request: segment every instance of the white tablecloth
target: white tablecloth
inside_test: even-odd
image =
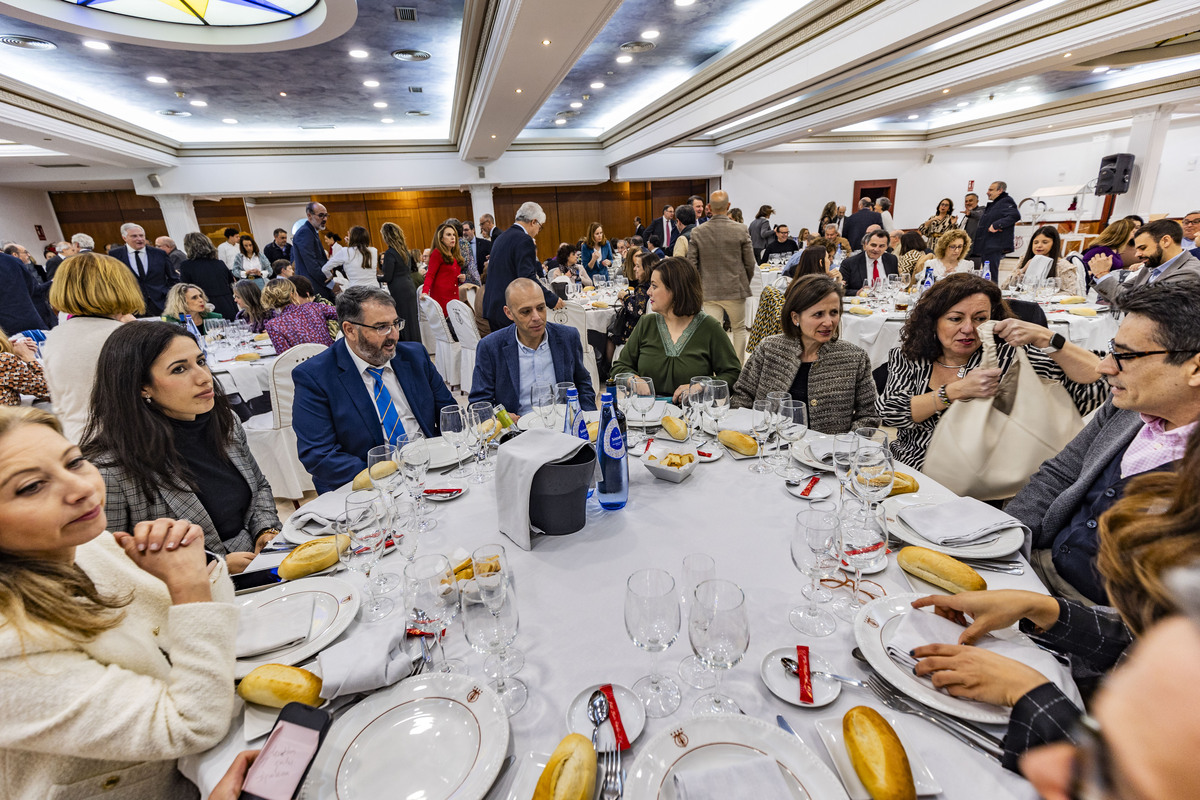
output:
[[[271,365],[275,357],[265,357],[257,361],[249,362],[230,361],[218,363],[212,366],[212,372],[226,394],[238,393],[247,402],[270,392]]]
[[[833,768],[815,729],[815,719],[841,715],[855,705],[879,706],[871,695],[847,687],[833,706],[805,711],[771,696],[759,677],[759,665],[766,653],[778,647],[808,644],[842,675],[866,676],[850,653],[854,643],[851,625],[840,621],[834,635],[813,640],[797,633],[788,622],[788,611],[803,601],[800,591],[807,579],[792,564],[789,548],[796,513],[808,505],[788,494],[780,477],[752,475],[746,461],[726,457],[701,465],[681,485],[655,479],[637,460],[630,460],[630,503],[620,511],[603,511],[591,500],[586,528],[571,536],[535,538],[531,552],[519,549],[498,532],[494,483],[475,485],[461,499],[436,507],[439,527],[422,537],[418,553],[468,551],[487,542],[504,544],[515,576],[521,621],[515,646],[525,651],[526,665],[518,676],[529,688],[528,704],[511,719],[512,751],[520,761],[527,752],[550,753],[565,734],[566,706],[582,689],[597,683],[614,682],[629,686],[649,671],[649,657],[630,642],[623,621],[624,584],[631,573],[645,567],[663,567],[679,580],[683,556],[701,551],[715,558],[718,576],[735,581],[747,592],[751,622],[750,646],[743,662],[727,675],[723,686],[749,716],[775,724],[775,715],[783,714],[818,757]],[[948,798],[1034,798],[1033,789],[1023,780],[920,719],[906,715],[903,721]],[[236,752],[246,747],[237,719],[227,742],[205,755],[201,791],[205,797]],[[624,764],[631,766],[642,742],[690,716],[692,703],[703,693],[681,683],[683,703],[671,717],[650,720]],[[457,623],[447,639],[448,656],[466,659],[473,675],[481,675],[482,658],[468,647]],[[990,587],[1043,590],[1029,568],[1022,577],[987,573]],[[677,663],[690,653],[685,622],[678,641],[661,657],[666,672],[677,678]],[[882,574],[871,576],[892,594],[912,591],[894,561]],[[404,561],[393,554],[382,561],[385,571],[401,572]],[[251,565],[279,563],[280,555],[265,555]],[[938,485],[918,472],[923,492]],[[195,775],[195,764],[185,766],[185,774]],[[510,782],[515,767],[502,781]]]

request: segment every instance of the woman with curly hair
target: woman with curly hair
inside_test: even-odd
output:
[[[1043,379],[1062,382],[1082,415],[1101,405],[1108,389],[1098,372],[1099,355],[1066,341],[1058,351],[1046,352],[1054,335],[1048,328],[1014,318],[995,283],[969,274],[956,274],[944,278],[924,293],[904,323],[899,345],[889,352],[887,383],[876,404],[883,424],[899,429],[891,448],[895,458],[919,470],[940,415],[958,400],[996,395],[1002,377],[1015,359],[1015,348],[1023,347],[1034,369]],[[982,343],[977,327],[988,320],[998,320],[995,330],[999,368],[981,369]]]
[[[929,244],[932,247],[941,235],[955,228],[954,208],[953,201],[949,198],[944,198],[939,202],[935,214],[929,218],[918,227],[917,232],[928,238]]]

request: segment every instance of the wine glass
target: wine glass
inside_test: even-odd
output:
[[[394,605],[390,599],[375,596],[371,572],[377,560],[390,526],[385,505],[380,499],[377,504],[357,505],[344,511],[335,521],[335,532],[348,537],[350,545],[339,553],[339,559],[346,568],[364,575],[363,598],[358,617],[364,622],[373,622],[384,618],[392,612]],[[375,490],[359,490],[378,496]]]
[[[855,434],[840,434],[834,437],[834,444],[832,454],[835,475],[838,479],[842,497],[844,498],[850,471],[853,461],[853,457],[858,448],[859,443],[864,440]]]
[[[890,443],[890,437],[885,429],[876,427],[859,427],[852,432],[863,440],[860,445],[864,442],[869,442],[878,444],[887,447]]]
[[[819,587],[822,560],[829,560],[831,550],[840,533],[840,522],[836,514],[810,509],[797,513],[795,530],[791,540],[791,553],[793,564],[803,573],[811,557],[812,567],[808,570],[811,580],[811,591],[814,598]],[[819,608],[815,599],[804,605],[798,606],[789,613],[789,619],[794,628],[803,634],[815,637],[829,635],[836,629],[836,620],[831,614]]]
[[[698,584],[694,593],[694,602],[689,613],[689,638],[694,652],[714,673],[714,691],[698,699],[693,706],[692,713],[739,713],[741,709],[733,699],[720,693],[724,672],[741,662],[749,645],[749,620],[743,590],[729,580],[711,579]]]
[[[702,428],[704,410],[708,402],[707,393],[711,378],[707,376],[697,376],[691,378],[683,403],[685,415],[693,417],[694,421],[690,426],[692,430],[690,439],[700,445],[705,441]]]
[[[485,457],[486,449],[491,438],[496,432],[496,423],[493,406],[486,402],[477,402],[471,404],[468,409],[468,419],[469,441],[476,453],[476,465],[474,475],[469,479],[473,482],[481,484],[487,482],[487,476],[481,464]]]
[[[771,472],[771,468],[766,465],[764,458],[764,449],[773,423],[772,402],[766,399],[753,401],[752,414],[752,430],[757,443],[758,459],[748,468],[752,472],[758,474],[765,474]]]
[[[772,404],[771,408],[772,416],[772,435],[776,435],[782,422],[781,409],[782,401],[791,399],[790,393],[785,391],[776,391],[767,394],[767,398]],[[782,447],[776,447],[767,459],[767,463],[773,468],[777,469],[784,466],[790,458],[790,453],[785,455]]]
[[[534,382],[530,390],[530,397],[531,407],[546,428],[550,428],[555,411],[555,386],[548,382]]]
[[[459,612],[460,599],[458,585],[448,559],[439,553],[415,558],[405,569],[404,574],[409,586],[409,593],[413,601],[412,610],[413,626],[424,633],[440,638]],[[462,661],[447,659],[443,648],[438,648],[443,650],[440,672],[463,672]]]
[[[425,512],[424,487],[430,460],[430,455],[427,442],[419,431],[402,435],[398,438],[396,448],[397,461],[414,502],[416,512],[415,529],[421,533],[425,533],[437,526],[437,521],[427,518]]]
[[[662,674],[659,668],[659,654],[671,646],[678,636],[680,628],[680,608],[674,580],[667,572],[659,569],[644,569],[636,572],[628,578],[624,607],[625,628],[636,646],[652,654],[650,674],[638,680],[632,688],[645,705],[647,717],[658,718],[668,716],[680,706],[681,694],[678,685],[670,678]]]
[[[471,474],[471,470],[463,466],[462,447],[467,444],[468,435],[466,413],[461,407],[456,404],[440,409],[440,430],[444,439],[454,446],[458,463],[458,467],[451,473],[451,477],[458,478],[465,478]]]
[[[389,519],[386,527],[389,535],[395,543],[399,544],[395,530],[394,508],[395,502],[394,491],[399,486],[402,479],[397,460],[395,445],[385,444],[374,447],[369,450],[367,459],[369,476],[373,487],[378,494],[378,499],[387,505]],[[394,573],[377,573],[373,579],[374,590],[380,593],[388,593],[400,586],[400,577]],[[376,499],[364,490],[352,493],[347,497],[346,506],[348,511],[352,506],[372,504]]]
[[[693,602],[695,588],[702,582],[716,577],[715,561],[712,557],[701,553],[695,553],[684,557],[681,581],[681,613],[685,618]],[[714,684],[714,675],[696,655],[690,654],[679,663],[679,676],[689,685],[699,689],[711,689]]]
[[[775,473],[790,481],[797,481],[804,477],[805,473],[796,466],[796,461],[792,456],[794,446],[806,436],[808,428],[807,419],[807,407],[805,403],[788,397],[780,402],[779,417],[777,431],[781,440],[788,443],[788,452],[781,467],[777,469]]]
[[[413,503],[406,501],[395,500],[392,505],[392,536],[397,552],[407,561],[411,563],[415,557],[418,545],[418,540],[416,526],[416,509]]]
[[[632,376],[628,382],[633,410],[638,412],[641,417],[641,433],[637,445],[644,441],[648,438],[645,432],[646,428],[646,415],[654,409],[656,398],[654,384],[652,378],[641,376]]]
[[[468,642],[476,651],[488,655],[484,665],[485,674],[496,677],[491,685],[500,696],[509,715],[517,713],[524,705],[529,694],[524,683],[511,677],[524,663],[523,654],[510,648],[518,633],[519,621],[510,573],[504,549],[501,545],[485,545],[472,552],[474,580],[478,593],[478,600],[470,593],[464,593],[461,598],[464,632]]]
[[[719,434],[721,421],[727,414],[730,407],[730,388],[727,381],[712,378],[709,383],[709,387],[706,393],[706,405],[705,412],[713,421],[713,427],[714,435]]]
[[[840,555],[843,563],[856,571],[850,597],[839,597],[832,605],[833,612],[841,619],[853,622],[863,605],[858,598],[862,569],[876,562],[886,548],[886,528],[881,512],[873,512],[871,506],[856,498],[847,498],[843,505],[842,522],[840,529]]]
[[[863,441],[856,452],[852,468],[853,484],[859,496],[869,502],[873,514],[880,501],[889,495],[893,487],[895,474],[893,459],[889,448],[885,445]]]

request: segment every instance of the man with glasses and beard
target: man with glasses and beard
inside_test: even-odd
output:
[[[1094,277],[1097,293],[1112,302],[1118,301],[1124,293],[1141,286],[1185,280],[1190,281],[1200,280],[1200,260],[1182,247],[1183,229],[1179,223],[1168,219],[1160,219],[1141,226],[1134,232],[1134,245],[1141,268],[1135,272],[1128,270],[1112,271],[1112,255],[1093,257],[1087,266]]]
[[[440,409],[456,404],[420,342],[398,342],[403,324],[390,293],[377,287],[351,286],[340,293],[337,300],[338,319],[344,336],[330,348],[297,366],[292,373],[295,385],[293,428],[297,437],[299,458],[313,479],[316,490],[322,493],[341,487],[366,468],[366,454],[373,446],[397,442],[400,436],[419,430],[427,437],[439,436]]]

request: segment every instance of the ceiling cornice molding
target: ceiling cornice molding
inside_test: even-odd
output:
[[[373,142],[337,144],[287,145],[265,144],[261,146],[249,145],[230,146],[216,143],[188,145],[178,149],[178,155],[184,159],[202,158],[277,157],[348,156],[370,156],[394,154],[424,154],[456,152],[457,148],[452,144],[442,141],[423,141],[399,143],[381,141]]]
[[[527,139],[519,142],[515,142],[507,148],[507,152],[552,151],[562,151],[577,150],[598,151],[604,148],[596,141],[567,141],[551,139],[538,140],[534,139]]]
[[[454,98],[450,126],[452,141],[456,146],[461,140],[468,106],[478,87],[487,48],[501,0],[465,0],[462,32],[460,36],[459,58],[454,91]]]

